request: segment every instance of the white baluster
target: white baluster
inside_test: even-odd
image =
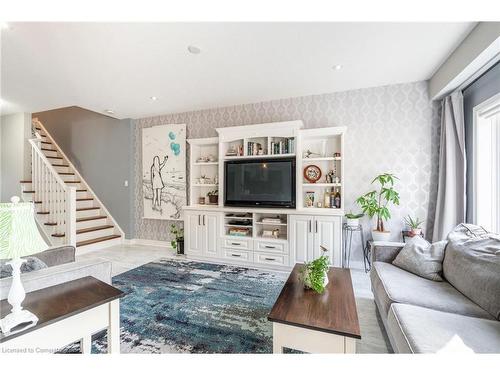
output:
[[[69,245],[76,246],[76,187],[68,186],[66,193],[66,240]]]

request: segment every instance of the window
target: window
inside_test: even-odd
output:
[[[474,146],[473,165],[473,181],[474,185],[473,210],[474,222],[496,233],[500,233],[500,94],[498,94],[476,106],[473,111]]]

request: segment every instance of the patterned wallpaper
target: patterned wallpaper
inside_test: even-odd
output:
[[[306,128],[333,126],[346,126],[345,147],[345,176],[347,191],[344,201],[347,210],[359,211],[353,201],[371,188],[370,183],[374,176],[383,172],[394,172],[400,179],[397,184],[401,197],[401,205],[392,210],[393,215],[388,225],[394,240],[399,240],[403,217],[410,214],[426,220],[426,237],[431,237],[437,189],[437,168],[439,137],[439,104],[429,101],[427,82],[416,82],[379,87],[285,99],[152,117],[136,120],[134,129],[135,155],[134,165],[135,173],[135,238],[158,240],[167,240],[169,221],[143,219],[143,203],[141,197],[141,128],[170,123],[187,123],[187,138],[196,138],[218,136],[214,128],[241,125],[294,120],[302,120]],[[352,256],[353,260],[362,259],[359,243]],[[365,217],[362,222],[366,232],[370,231],[370,221]]]

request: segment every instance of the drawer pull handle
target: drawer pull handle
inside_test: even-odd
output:
[[[235,245],[240,246],[241,244],[242,243],[238,243],[232,242],[231,245]]]
[[[271,249],[275,249],[276,247],[275,246],[265,245],[265,248]]]
[[[273,261],[277,260],[274,258],[267,258],[266,256],[265,260]]]
[[[241,255],[239,254],[231,254],[231,256],[236,257],[241,257]]]

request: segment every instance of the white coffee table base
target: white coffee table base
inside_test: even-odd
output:
[[[310,353],[337,353],[354,354],[356,350],[356,339],[340,335],[279,323],[273,322],[273,353],[283,353],[283,348],[288,348]]]
[[[13,352],[16,350],[26,350],[31,353],[46,353],[60,349],[69,344],[80,341],[83,354],[90,354],[91,350],[91,336],[96,333],[104,329],[108,329],[108,353],[120,353],[120,329],[119,306],[119,300],[117,299],[96,307],[24,334],[0,344],[0,349],[5,352]]]

